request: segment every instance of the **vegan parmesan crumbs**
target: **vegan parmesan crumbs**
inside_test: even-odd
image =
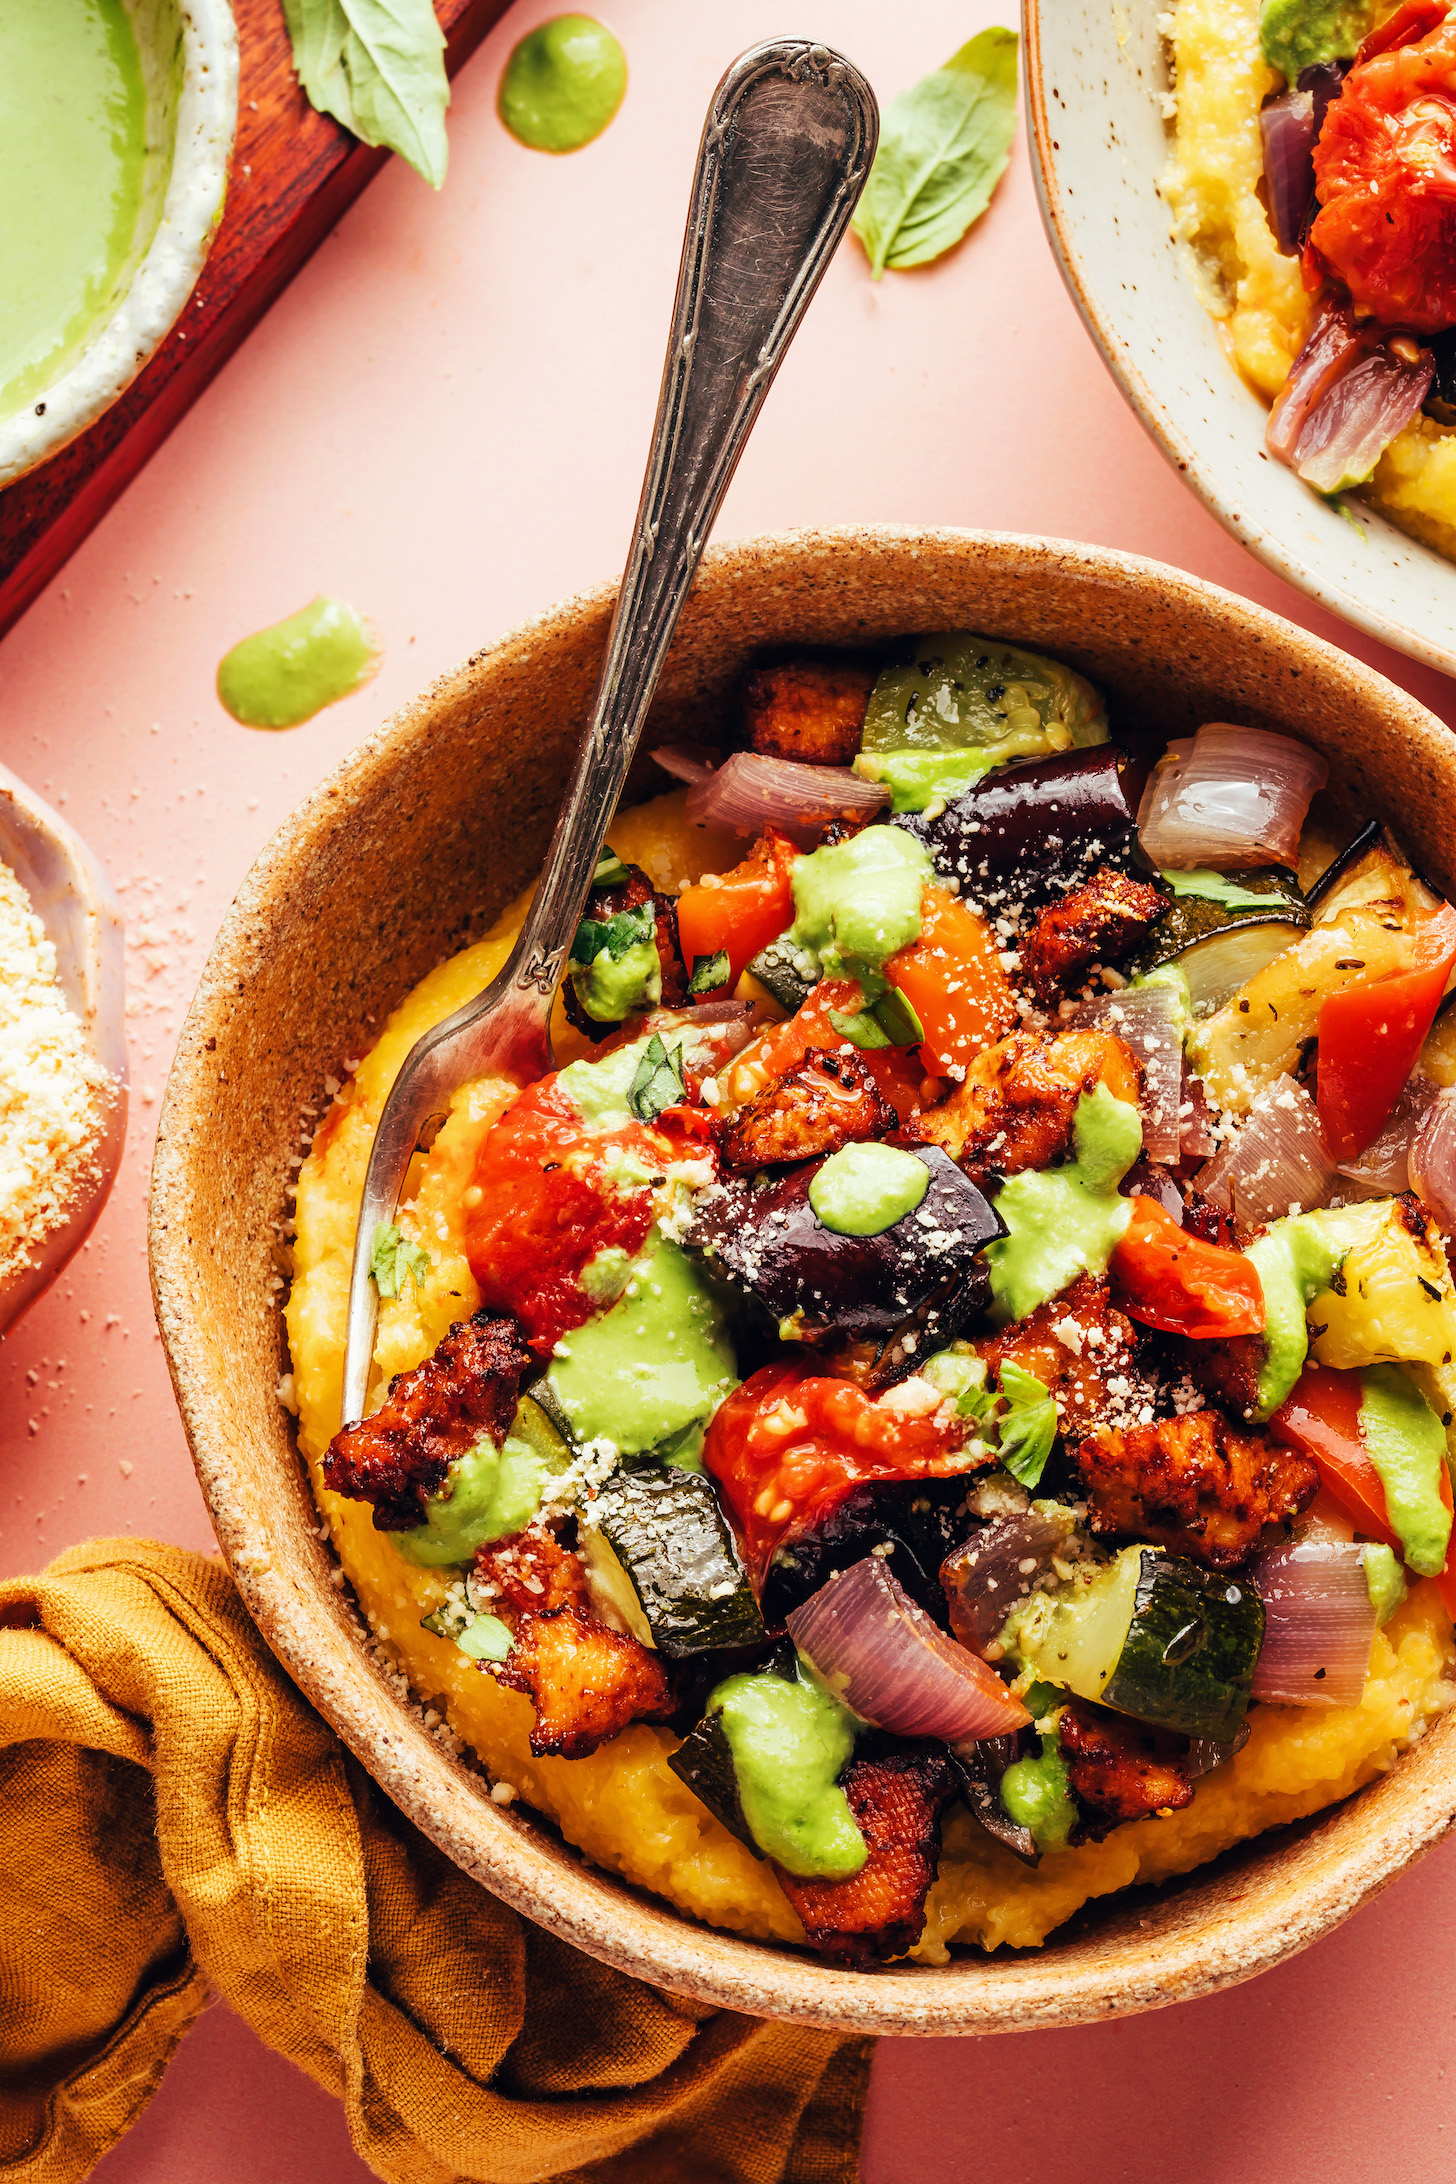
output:
[[[112,1084],[110,1074],[90,1052],[82,1024],[68,1006],[57,981],[55,950],[18,879],[0,862],[0,1282],[14,1275],[70,1217],[87,1188],[99,1179],[98,1147]]]

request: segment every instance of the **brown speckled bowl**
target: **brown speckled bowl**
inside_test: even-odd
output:
[[[863,1975],[703,1927],[591,1867],[528,1814],[497,1807],[470,1766],[451,1760],[383,1683],[347,1618],[275,1383],[284,1363],[269,1227],[282,1210],[301,1106],[317,1104],[323,1077],[481,916],[490,916],[531,877],[593,686],[612,599],[606,587],[559,607],[466,663],[365,742],[286,824],[255,866],[217,939],[183,1031],[163,1111],[153,1176],[151,1258],[158,1317],[201,1484],[239,1588],[266,1639],[315,1706],[413,1822],[489,1889],[573,1944],[629,1972],[715,2005],[856,2031],[959,2034],[1048,2026],[1169,2004],[1251,1976],[1318,1938],[1441,1838],[1456,1817],[1456,1717],[1447,1716],[1384,1778],[1323,1819],[1267,1837],[1181,1883],[1096,1904],[1043,1949]],[[856,645],[901,633],[969,626],[1068,658],[1108,690],[1114,724],[1182,736],[1210,717],[1293,731],[1324,751],[1351,814],[1386,813],[1431,879],[1456,893],[1456,742],[1430,713],[1366,668],[1273,616],[1165,566],[1087,547],[991,534],[873,530],[787,534],[712,550],[687,607],[647,735],[713,736],[745,659],[787,641]]]

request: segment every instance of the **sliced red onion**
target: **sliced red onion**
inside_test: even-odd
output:
[[[1324,1143],[1315,1102],[1292,1077],[1282,1076],[1261,1090],[1231,1142],[1192,1178],[1195,1190],[1232,1215],[1241,1234],[1295,1210],[1308,1211],[1327,1205],[1338,1174]]]
[[[1356,330],[1352,310],[1326,296],[1317,307],[1306,341],[1273,405],[1265,435],[1266,449],[1281,462],[1292,466],[1295,447],[1303,425],[1328,383],[1369,345]]]
[[[1306,1542],[1274,1549],[1254,1563],[1252,1577],[1265,1606],[1265,1634],[1252,1685],[1252,1697],[1263,1702],[1310,1706],[1353,1706],[1361,1703],[1377,1621],[1365,1574],[1361,1548],[1356,1543]]]
[[[1382,1132],[1354,1162],[1340,1165],[1338,1174],[1376,1195],[1401,1195],[1410,1188],[1410,1161],[1412,1149],[1427,1112],[1440,1097],[1439,1088],[1427,1078],[1415,1074],[1405,1086],[1395,1110]]]
[[[1409,1156],[1409,1184],[1448,1235],[1456,1237],[1456,1090],[1447,1089],[1427,1108]]]
[[[1210,1161],[1219,1151],[1219,1140],[1213,1125],[1212,1113],[1201,1079],[1185,1066],[1182,1082],[1180,1113],[1181,1128],[1178,1164],[1181,1169],[1191,1163]]]
[[[837,1576],[787,1617],[787,1627],[798,1649],[829,1688],[863,1721],[903,1736],[939,1738],[950,1744],[1005,1734],[1026,1724],[1030,1717],[991,1667],[940,1631],[927,1614],[912,1601],[879,1557],[872,1554]]]
[[[1071,1020],[1073,1027],[1096,1026],[1123,1040],[1144,1070],[1141,1102],[1144,1153],[1150,1160],[1171,1165],[1179,1158],[1181,1133],[1180,1113],[1183,1073],[1183,1051],[1180,997],[1171,984],[1153,983],[1099,996],[1078,1009]]]
[[[716,771],[722,762],[722,751],[702,744],[685,742],[656,748],[650,755],[659,766],[672,777],[691,786],[705,780]]]
[[[1052,1504],[995,1520],[980,1529],[941,1564],[940,1581],[947,1598],[952,1629],[962,1645],[982,1655],[994,1644],[1012,1609],[1025,1599],[1072,1535],[1075,1524],[1070,1512]]]
[[[686,809],[688,823],[752,835],[772,824],[797,839],[813,838],[826,825],[837,820],[865,821],[886,807],[891,797],[884,786],[863,780],[847,768],[815,766],[740,751],[690,789]]]
[[[1315,187],[1313,152],[1317,133],[1314,96],[1308,90],[1291,89],[1265,102],[1260,117],[1267,214],[1278,251],[1290,257],[1299,254],[1305,221]]]
[[[1326,760],[1303,743],[1275,733],[1220,723],[1202,725],[1192,742],[1174,742],[1151,777],[1138,812],[1138,832],[1144,855],[1159,869],[1210,867],[1221,870],[1274,861],[1296,866],[1299,840],[1311,799],[1329,778]]]
[[[1383,451],[1423,407],[1436,369],[1431,350],[1419,347],[1409,336],[1395,336],[1370,354],[1360,356],[1326,383],[1304,421],[1293,450],[1293,466],[1300,478],[1327,496],[1357,486],[1369,479]]]

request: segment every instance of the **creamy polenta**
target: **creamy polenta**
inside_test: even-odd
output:
[[[480,1759],[494,1781],[548,1817],[590,1858],[714,1925],[792,1942],[803,1932],[771,1870],[728,1832],[666,1764],[678,1740],[665,1730],[637,1724],[583,1760],[533,1759],[528,1748],[533,1709],[448,1641],[420,1626],[446,1599],[449,1575],[404,1561],[366,1504],[328,1491],[321,1462],[338,1424],[354,1217],[375,1122],[399,1064],[420,1033],[479,990],[505,961],[526,902],[512,904],[485,939],[434,970],[397,1009],[320,1126],[298,1180],[295,1274],[286,1314],[301,1440],[321,1512],[372,1631],[418,1695]],[[1362,1703],[1346,1709],[1255,1708],[1246,1748],[1202,1781],[1185,1810],[1119,1827],[1100,1842],[1048,1853],[1032,1871],[987,1837],[959,1807],[952,1812],[916,1958],[941,1963],[952,1944],[1035,1946],[1092,1897],[1185,1872],[1259,1830],[1315,1812],[1389,1768],[1398,1754],[1451,1700],[1451,1628],[1431,1583],[1423,1582],[1377,1635]],[[481,1300],[466,1259],[458,1209],[478,1144],[510,1098],[511,1086],[479,1081],[456,1094],[449,1120],[408,1181],[413,1231],[429,1243],[434,1278],[382,1302],[375,1365],[377,1383],[426,1359],[452,1322],[466,1318]],[[679,794],[660,798],[614,821],[613,846],[665,889],[679,890],[723,845],[687,833]],[[1293,306],[1270,301],[1277,268],[1265,265],[1261,332],[1251,312],[1239,321],[1256,354]],[[1234,17],[1240,10],[1202,0],[1183,17]],[[558,1024],[558,1059],[585,1051],[574,1033]]]
[[[1284,88],[1284,79],[1262,56],[1259,33],[1261,0],[1176,0],[1169,35],[1177,102],[1172,156],[1160,186],[1203,302],[1219,323],[1233,365],[1271,404],[1283,385],[1309,331],[1315,299],[1305,288],[1299,258],[1278,251],[1260,195],[1264,168],[1259,112],[1267,96]],[[1395,523],[1448,556],[1456,559],[1456,429],[1419,414],[1389,445],[1362,493]],[[1391,0],[1353,0],[1347,12],[1354,36],[1364,36],[1395,12]]]

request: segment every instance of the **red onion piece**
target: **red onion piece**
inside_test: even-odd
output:
[[[1317,306],[1306,341],[1272,407],[1265,437],[1266,449],[1278,460],[1291,467],[1301,428],[1321,395],[1333,378],[1366,349],[1367,343],[1356,330],[1352,310],[1327,297]]]
[[[1321,493],[1334,494],[1368,480],[1384,450],[1420,410],[1429,393],[1435,367],[1430,349],[1418,348],[1414,360],[1397,353],[1392,341],[1356,359],[1325,384],[1301,427],[1293,452],[1293,466],[1299,476]]]
[[[797,839],[812,838],[834,820],[864,821],[887,807],[891,797],[884,786],[864,781],[847,768],[817,766],[740,752],[691,787],[685,812],[689,823],[753,836],[772,824]]]
[[[952,1630],[962,1645],[981,1655],[991,1648],[1013,1608],[1028,1596],[1037,1579],[1066,1544],[1075,1526],[1070,1512],[1052,1504],[994,1520],[979,1530],[941,1564],[940,1580],[947,1599]]]
[[[1356,1543],[1304,1542],[1274,1549],[1253,1564],[1252,1577],[1266,1608],[1266,1631],[1251,1690],[1256,1700],[1293,1705],[1355,1706],[1363,1695],[1377,1619],[1365,1575],[1361,1549]]]
[[[1299,840],[1310,801],[1329,777],[1326,761],[1307,746],[1283,735],[1221,723],[1202,725],[1192,743],[1175,742],[1152,775],[1139,808],[1138,829],[1142,848],[1151,863],[1162,869],[1209,867],[1222,870],[1272,861],[1296,866]]]
[[[1449,1236],[1456,1236],[1456,1091],[1449,1089],[1441,1093],[1425,1113],[1409,1156],[1409,1184]]]
[[[1074,1028],[1092,1024],[1123,1040],[1142,1068],[1144,1077],[1140,1108],[1143,1121],[1143,1149],[1148,1159],[1165,1164],[1177,1163],[1180,1149],[1183,1054],[1179,997],[1171,985],[1155,983],[1100,996],[1078,1008],[1071,1020]]]
[[[1260,116],[1267,212],[1277,249],[1286,256],[1299,255],[1303,229],[1315,187],[1313,151],[1317,133],[1314,98],[1308,90],[1291,89],[1265,103]]]
[[[1181,1128],[1178,1166],[1212,1160],[1219,1150],[1219,1141],[1213,1127],[1212,1114],[1201,1079],[1185,1067],[1182,1082],[1180,1113]]]
[[[1026,1724],[1031,1718],[991,1667],[945,1635],[909,1597],[878,1556],[871,1555],[836,1577],[786,1618],[794,1643],[824,1681],[863,1721],[909,1737],[936,1737],[951,1744],[1005,1734]]]
[[[1244,1233],[1294,1210],[1309,1211],[1327,1205],[1338,1174],[1324,1143],[1314,1099],[1293,1078],[1282,1076],[1260,1091],[1231,1142],[1192,1178],[1195,1190],[1233,1216],[1237,1229]]]
[[[1354,1162],[1340,1165],[1337,1174],[1375,1195],[1400,1195],[1410,1188],[1410,1158],[1415,1141],[1428,1110],[1440,1098],[1439,1089],[1431,1080],[1417,1074],[1407,1082],[1389,1122],[1377,1137]]]
[[[658,748],[650,754],[654,761],[672,777],[691,786],[705,780],[716,771],[722,761],[721,751],[702,744],[685,742]]]

